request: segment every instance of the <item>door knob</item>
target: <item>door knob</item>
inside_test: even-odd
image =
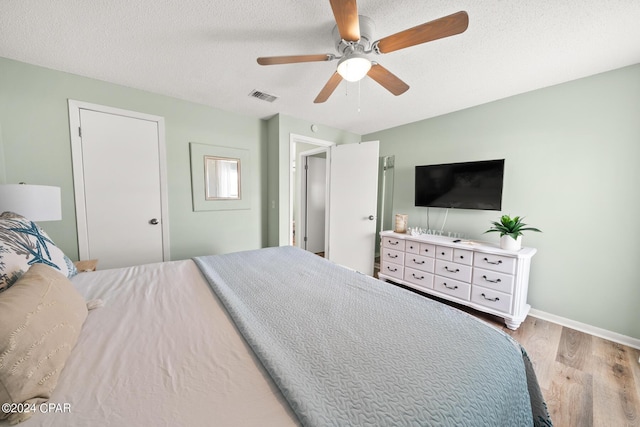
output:
[[[374,215],[371,215],[367,218],[372,221],[376,219],[375,218]]]
[[[151,218],[153,219],[149,220],[149,224],[153,225],[157,225],[159,222],[157,218]]]

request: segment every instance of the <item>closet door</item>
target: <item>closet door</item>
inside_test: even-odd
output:
[[[163,261],[168,253],[166,234],[167,230],[164,210],[162,169],[163,157],[161,124],[156,117],[118,110],[108,111],[99,111],[95,108],[80,107],[77,111],[78,116],[78,135],[74,152],[74,175],[78,221],[80,259],[99,259],[99,269],[121,267]]]

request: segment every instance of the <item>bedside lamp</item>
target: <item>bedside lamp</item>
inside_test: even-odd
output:
[[[54,221],[62,219],[61,210],[61,194],[60,187],[38,185],[16,184],[0,184],[0,213],[7,211],[13,212],[35,222],[42,221]]]

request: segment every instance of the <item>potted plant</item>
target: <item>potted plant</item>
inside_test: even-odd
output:
[[[529,231],[542,232],[538,229],[533,227],[527,227],[527,225],[521,221],[525,218],[523,217],[516,216],[512,218],[508,215],[504,215],[500,218],[500,222],[492,222],[493,226],[484,233],[495,232],[499,232],[501,237],[500,242],[500,246],[502,249],[515,251],[520,250],[523,231]]]

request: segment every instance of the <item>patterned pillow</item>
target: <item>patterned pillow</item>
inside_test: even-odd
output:
[[[58,248],[44,231],[35,223],[19,215],[9,212],[5,212],[0,217],[0,292],[6,290],[22,276],[33,264],[42,263],[54,268],[69,278],[78,273],[72,261]]]

